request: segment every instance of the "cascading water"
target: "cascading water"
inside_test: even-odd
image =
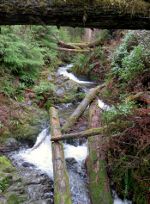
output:
[[[66,162],[69,175],[70,184],[72,196],[73,204],[90,204],[90,201],[87,187],[86,183],[87,183],[86,173],[84,165],[84,162],[88,154],[87,144],[85,143],[81,145],[76,146],[68,144],[65,143],[64,145],[63,143]],[[25,162],[33,165],[35,169],[44,173],[52,180],[53,180],[53,173],[52,154],[50,136],[48,128],[46,128],[41,132],[37,138],[35,145],[31,148],[27,149],[23,149],[18,152],[11,155],[11,158],[16,162],[18,166],[21,166]],[[62,75],[76,82],[77,83],[86,85],[94,83],[87,81],[81,81],[71,73],[67,71],[73,66],[71,65],[67,65],[67,66],[59,68],[58,73],[60,75]],[[123,201],[119,199],[116,193],[112,193],[114,194],[114,204],[131,204],[131,202],[127,201],[128,200]],[[98,100],[98,104],[101,109],[104,110],[108,110],[110,107],[100,100]],[[36,199],[36,194],[35,197]]]
[[[63,67],[61,67],[59,68],[58,73],[60,75],[62,75],[79,84],[85,84],[83,85],[89,84],[93,84],[93,82],[79,80],[73,73],[69,73],[68,70],[74,65],[71,64]]]
[[[63,144],[64,148],[65,158],[67,161],[67,163],[70,181],[71,190],[73,202],[75,204],[82,203],[87,204],[91,203],[89,201],[88,192],[86,186],[86,181],[84,177],[85,176],[81,174],[83,164],[86,158],[88,153],[87,151],[87,147],[85,144],[78,146],[77,147],[69,144]],[[33,147],[25,150],[21,150],[18,154],[13,155],[13,159],[24,162],[24,161],[32,164],[38,169],[45,173],[52,179],[53,179],[53,173],[52,154],[50,138],[50,134],[48,133],[48,129],[44,129],[39,135],[35,144]]]

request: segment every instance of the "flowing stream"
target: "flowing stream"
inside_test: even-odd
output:
[[[90,200],[88,191],[87,186],[87,177],[84,163],[86,158],[88,154],[87,144],[85,142],[81,145],[77,145],[77,146],[65,143],[62,145],[64,146],[64,150],[67,167],[69,175],[70,184],[72,196],[73,204],[90,204]],[[34,166],[31,168],[29,164],[30,172],[34,169],[43,173],[48,176],[52,181],[53,179],[53,175],[52,154],[50,137],[49,128],[44,128],[42,132],[38,135],[36,142],[32,148],[26,148],[22,149],[18,152],[13,153],[11,156],[17,166],[21,166],[22,165],[26,162],[26,166],[28,163]],[[59,68],[58,73],[60,75],[62,75],[69,78],[69,79],[86,86],[88,84],[93,84],[92,82],[79,80],[74,74],[68,72],[68,70],[73,66],[71,65],[67,65],[67,66]],[[118,198],[118,197],[114,192],[114,204],[131,204],[128,200],[123,201]],[[108,110],[110,107],[106,105],[103,101],[99,100],[98,99],[98,104],[101,109]],[[32,190],[32,194],[33,192],[35,190]],[[35,199],[37,199],[35,194]]]

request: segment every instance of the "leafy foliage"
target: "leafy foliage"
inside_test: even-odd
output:
[[[108,110],[104,112],[103,113],[103,120],[107,122],[107,123],[109,122],[116,121],[117,118],[121,118],[122,117],[127,116],[131,113],[134,108],[135,104],[134,103],[130,101],[131,102],[125,103],[125,102],[120,104],[117,106],[113,106]]]
[[[51,92],[52,92],[56,89],[55,88],[54,84],[50,83],[51,82],[41,81],[42,82],[38,85],[34,87],[34,91],[35,91],[37,95],[48,94]]]
[[[149,53],[147,51],[146,53],[144,47],[142,44],[138,44],[138,42],[134,32],[129,32],[125,37],[122,43],[117,49],[114,54],[112,62],[112,71],[111,69],[112,74],[125,82],[127,82],[133,79],[145,70],[145,60],[148,55],[149,57]]]
[[[36,71],[36,69],[44,64],[43,57],[41,51],[42,51],[40,47],[34,42],[31,41],[30,37],[24,37],[24,35],[21,35],[21,31],[17,26],[17,30],[16,27],[2,27],[1,30],[0,40],[1,48],[1,63],[5,64],[6,69],[10,69],[10,71],[16,74],[22,75],[23,73],[21,72],[26,71],[32,72]]]

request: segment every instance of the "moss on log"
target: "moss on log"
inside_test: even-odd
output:
[[[79,27],[92,27],[114,29],[120,28],[125,29],[149,29],[150,21],[150,4],[148,1],[140,0],[78,0],[30,0],[26,0],[22,1],[18,0],[6,0],[0,2],[0,24],[2,25],[7,24],[11,25],[20,24],[42,24],[68,26]]]
[[[79,105],[72,114],[69,118],[67,122],[63,125],[62,130],[64,132],[69,131],[72,126],[82,114],[90,103],[92,102],[99,90],[105,87],[105,84],[100,85],[102,86],[98,86],[95,88],[90,89],[89,93],[88,93]]]
[[[57,204],[72,204],[70,189],[69,184],[69,180],[67,172],[65,163],[63,147],[61,143],[59,142],[53,142],[52,145],[52,155],[53,161],[54,179],[54,203]],[[59,120],[57,110],[51,106],[50,111],[51,137],[54,138],[59,136],[60,138],[61,136],[61,134]]]
[[[60,137],[59,136],[54,138],[51,138],[51,141],[59,141],[69,139],[85,138],[90,137],[101,134],[107,129],[107,126],[103,127],[97,128],[92,128],[84,131],[72,133],[63,135]]]
[[[93,137],[88,138],[89,154],[89,156],[87,160],[87,170],[89,178],[89,190],[92,204],[97,204],[95,203],[102,204],[112,204],[112,199],[109,184],[106,168],[105,145],[105,137],[104,139],[101,133],[100,135]],[[100,118],[101,114],[101,110],[97,107],[97,103],[93,102],[89,110],[89,124],[90,128],[94,128],[100,126],[101,124]]]

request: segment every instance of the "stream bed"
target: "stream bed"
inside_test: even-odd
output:
[[[20,151],[13,152],[8,156],[13,162],[14,165],[18,168],[23,179],[26,187],[29,200],[25,204],[31,203],[36,204],[53,204],[53,173],[52,154],[50,137],[50,131],[48,127],[44,127],[42,131],[38,136],[36,141],[33,147],[31,148],[28,146],[21,147]],[[68,144],[66,143],[63,144],[64,148],[65,158],[68,171],[73,204],[90,204],[89,191],[88,193],[87,182],[88,182],[87,177],[85,166],[85,161],[87,157],[88,153],[87,142],[86,141],[82,142]],[[72,65],[68,65],[60,68],[59,67],[58,74],[68,78],[76,82],[77,83],[82,84],[88,91],[89,87],[93,82],[79,80],[76,76],[68,71]],[[114,204],[132,204],[128,201],[122,201],[114,192]],[[68,107],[72,107],[73,104],[68,104],[56,107],[63,112],[67,112]],[[98,103],[100,108],[109,109],[109,107],[101,101],[99,99]]]

